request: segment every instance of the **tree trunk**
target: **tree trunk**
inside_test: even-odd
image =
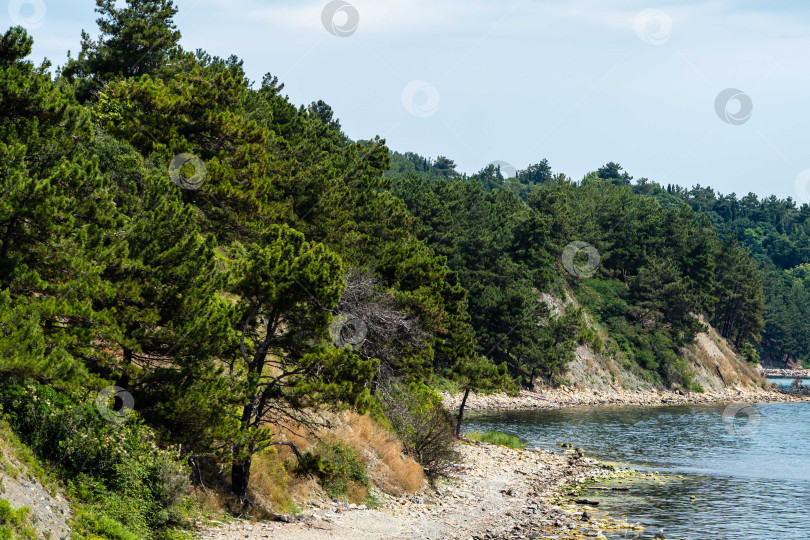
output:
[[[250,476],[251,460],[251,455],[244,457],[235,459],[232,465],[231,479],[232,485],[232,491],[237,497],[241,504],[247,503],[247,494]],[[241,451],[241,447],[237,444],[234,448],[234,456],[238,456]]]
[[[253,442],[239,443],[233,446],[233,460],[231,476],[232,491],[237,497],[241,504],[246,504],[250,477],[250,470],[252,457],[255,447]],[[242,427],[246,430],[250,428],[250,422],[254,410],[252,404],[244,406],[241,423]]]
[[[461,429],[463,421],[463,415],[466,402],[470,392],[469,386],[465,391],[461,404],[459,408],[455,430],[455,435],[458,439],[461,434]]]

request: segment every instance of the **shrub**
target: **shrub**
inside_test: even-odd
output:
[[[37,536],[35,529],[31,526],[29,520],[30,508],[26,507],[22,507],[17,509],[12,509],[9,501],[0,499],[0,540],[9,540],[26,539],[35,540]]]
[[[294,514],[297,507],[289,494],[289,486],[291,478],[288,470],[289,462],[280,456],[278,447],[270,447],[254,457],[251,469],[251,487],[254,497],[277,510],[289,514]]]
[[[83,532],[100,534],[107,530],[106,536],[124,538],[130,533],[138,537],[150,537],[158,531],[182,519],[181,503],[188,481],[188,471],[174,454],[155,445],[152,431],[134,416],[123,424],[111,423],[102,418],[92,403],[84,402],[45,386],[30,384],[0,386],[0,401],[4,415],[15,434],[40,458],[51,462],[68,486],[70,494],[85,508],[77,513],[76,522],[79,537]]]
[[[324,441],[320,442],[313,448],[306,451],[302,456],[295,470],[299,474],[309,474],[315,476],[328,495],[333,498],[346,499],[356,502],[362,502],[368,494],[369,479],[366,470],[365,464],[351,446],[335,441]]]
[[[419,383],[408,384],[392,379],[379,386],[376,396],[386,417],[402,442],[407,453],[421,464],[430,479],[447,475],[453,464],[459,458],[454,448],[455,438],[450,414],[443,406],[440,398],[426,385]]]
[[[502,445],[512,449],[521,450],[525,448],[528,444],[523,442],[517,437],[497,431],[489,431],[484,434],[477,432],[471,432],[466,434],[467,438],[485,443],[497,445]]]

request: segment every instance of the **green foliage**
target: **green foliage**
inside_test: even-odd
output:
[[[114,522],[117,528],[140,537],[151,537],[153,532],[182,521],[181,500],[188,480],[188,472],[174,454],[157,448],[150,430],[135,419],[121,425],[106,421],[100,416],[93,403],[80,403],[77,399],[44,386],[30,383],[26,385],[8,385],[0,388],[3,414],[18,437],[41,459],[53,464],[69,488],[69,492],[80,504],[84,511],[77,516],[78,528],[92,532],[100,532]]]
[[[583,314],[574,309],[559,316],[550,315],[538,294],[551,289],[561,270],[580,301],[596,321],[606,325],[619,348],[654,381],[682,386],[690,384],[691,374],[680,357],[680,348],[693,342],[695,334],[703,329],[697,315],[705,315],[742,350],[758,342],[762,324],[762,295],[758,271],[742,249],[721,241],[710,221],[683,204],[660,204],[655,198],[634,191],[629,176],[617,163],[609,163],[577,184],[552,173],[547,161],[518,173],[516,182],[532,183],[515,191],[492,165],[469,179],[445,179],[419,163],[429,163],[413,155],[393,155],[392,191],[406,202],[410,211],[419,218],[419,235],[447,260],[469,292],[469,311],[479,353],[508,368],[512,377],[530,386],[538,375],[550,381],[561,378],[578,342],[587,342],[600,351],[605,344],[585,327]],[[601,260],[591,279],[574,279],[561,268],[561,251],[572,240],[586,241],[597,249]],[[654,190],[654,185],[643,179],[638,190]],[[460,373],[455,365],[446,371]]]
[[[805,314],[810,308],[810,298],[794,277],[803,274],[801,267],[810,261],[808,217],[810,219],[810,205],[799,205],[791,198],[780,200],[774,196],[758,198],[753,192],[741,197],[734,193],[723,195],[710,188],[697,185],[689,189],[675,185],[661,186],[651,183],[643,189],[664,204],[688,204],[692,209],[709,217],[723,239],[723,253],[718,261],[719,278],[715,295],[723,294],[712,315],[712,322],[750,359],[758,357],[751,352],[755,348],[764,361],[784,365],[791,359],[801,361],[810,358],[810,344]]]
[[[440,397],[430,388],[422,383],[390,380],[379,387],[375,396],[379,402],[388,421],[403,444],[407,453],[419,462],[424,468],[430,479],[446,475],[458,457],[453,447],[455,441],[454,432],[450,416],[443,406]]]
[[[46,376],[58,380],[84,380],[88,375],[85,360],[101,356],[90,344],[93,339],[103,339],[115,333],[108,313],[93,302],[106,298],[112,290],[99,278],[104,266],[101,261],[121,246],[106,237],[105,232],[113,230],[117,222],[105,179],[99,175],[85,146],[91,135],[88,113],[73,102],[72,98],[54,85],[43,66],[36,68],[23,58],[31,51],[31,40],[21,28],[11,28],[0,39],[0,162],[4,163],[0,176],[0,290],[0,319],[7,321],[0,331],[0,345],[10,353],[10,360],[0,366],[6,374]],[[29,353],[36,358],[29,367],[22,366],[18,355]]]
[[[27,507],[12,508],[9,501],[0,498],[0,539],[7,540],[33,540],[37,538],[36,530],[31,525],[29,516],[31,510]]]
[[[345,499],[352,485],[359,485],[366,488],[370,485],[365,464],[360,458],[352,447],[338,442],[321,441],[313,448],[303,454],[295,470],[296,474],[314,475],[329,496],[336,499]]]
[[[518,450],[524,449],[529,444],[523,442],[517,437],[497,431],[487,431],[486,433],[474,432],[469,432],[465,434],[469,439],[490,444],[506,446],[506,447]]]
[[[97,40],[93,40],[87,32],[82,32],[81,50],[77,59],[70,59],[62,74],[76,85],[78,96],[83,100],[92,99],[103,85],[117,77],[135,77],[162,71],[169,58],[176,52],[180,35],[172,21],[177,12],[172,0],[126,0],[126,7],[117,7],[115,0],[96,0],[96,12],[102,16],[97,19],[100,34]]]

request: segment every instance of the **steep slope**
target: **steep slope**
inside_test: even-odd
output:
[[[36,463],[26,450],[4,426],[0,426],[0,500],[7,500],[13,510],[28,508],[28,521],[40,538],[60,539],[69,537],[68,521],[71,517],[70,505],[63,495],[55,488],[42,482],[37,471],[38,467]]]
[[[700,321],[706,325],[708,331],[699,333],[692,345],[681,348],[680,354],[686,361],[697,385],[710,393],[740,390],[746,392],[760,392],[765,380],[755,367],[738,354],[730,343],[720,335],[702,316]],[[658,389],[658,385],[650,379],[638,365],[618,355],[594,351],[591,344],[582,344],[577,347],[574,358],[569,364],[564,378],[570,385],[585,389],[600,391],[650,391]],[[569,290],[562,299],[546,294],[542,298],[553,313],[563,314],[568,306],[580,306]],[[587,324],[606,344],[610,339],[609,333],[591,317],[586,315]]]

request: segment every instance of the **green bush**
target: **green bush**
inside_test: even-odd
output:
[[[29,520],[30,508],[26,507],[22,507],[17,509],[12,509],[9,501],[0,499],[0,540],[35,540],[37,537],[35,529],[31,526]]]
[[[338,442],[321,441],[314,448],[307,451],[301,457],[295,470],[297,474],[314,475],[328,495],[333,498],[343,499],[349,495],[352,487],[361,486],[368,489],[369,481],[365,464],[351,446]]]
[[[485,443],[497,445],[502,445],[512,449],[521,450],[525,448],[528,444],[523,442],[517,437],[497,431],[489,431],[483,434],[479,432],[470,432],[466,434],[467,438]]]
[[[421,383],[407,383],[393,379],[381,383],[375,396],[398,438],[402,441],[406,452],[422,465],[430,480],[447,475],[458,455],[454,448],[455,438],[450,414],[444,407],[440,398],[431,388]]]
[[[182,520],[181,504],[189,476],[186,466],[172,453],[156,446],[153,433],[134,416],[122,424],[112,423],[101,417],[93,402],[83,401],[45,386],[33,384],[0,386],[0,401],[5,418],[14,432],[40,459],[50,462],[67,486],[69,494],[82,506],[76,517],[76,535],[93,534],[125,540],[130,536],[145,538],[155,537],[163,529]]]

